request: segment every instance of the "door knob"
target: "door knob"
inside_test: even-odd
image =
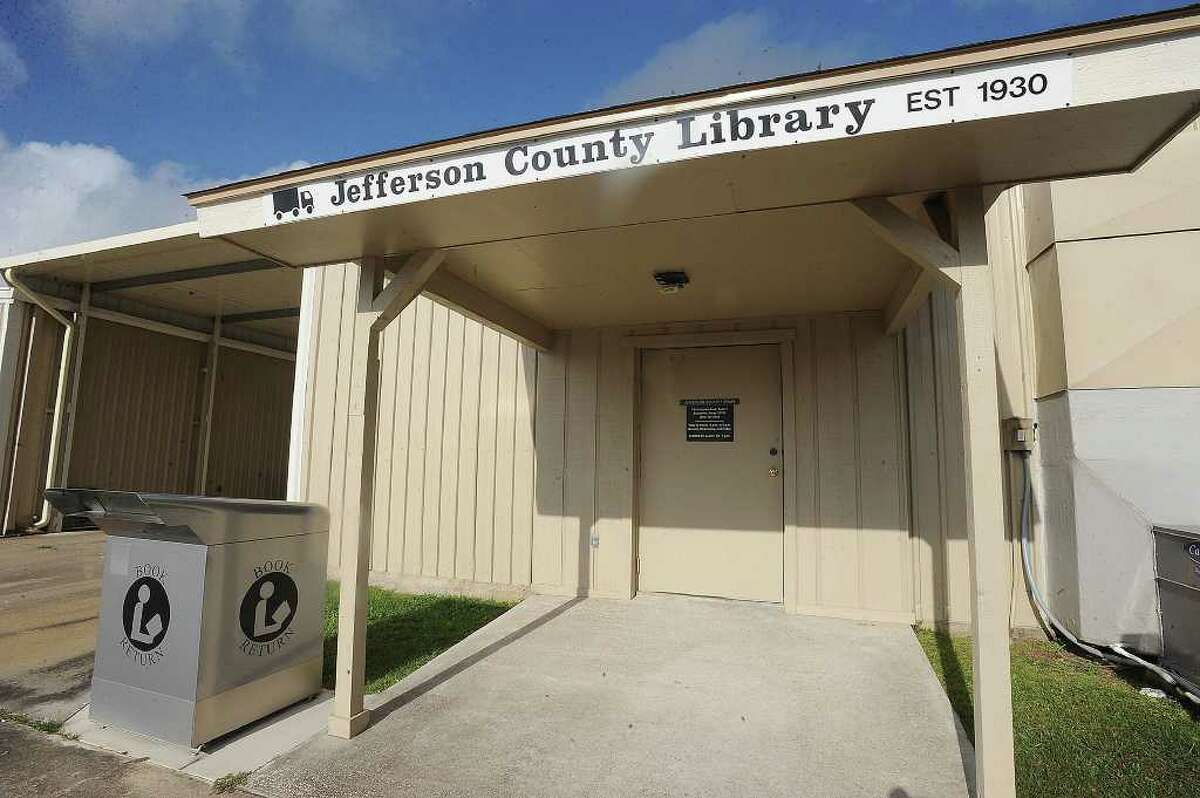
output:
[[[778,477],[780,473],[780,469],[776,466],[772,466],[768,468],[768,476],[773,478]]]

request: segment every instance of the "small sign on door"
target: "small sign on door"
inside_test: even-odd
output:
[[[681,399],[680,403],[685,409],[685,437],[687,442],[734,442],[734,407],[741,402],[739,398],[698,398],[696,399]]]

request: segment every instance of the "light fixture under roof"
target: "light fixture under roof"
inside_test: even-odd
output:
[[[660,293],[665,294],[673,294],[678,292],[685,286],[689,284],[689,278],[686,272],[681,270],[675,270],[673,271],[662,271],[654,273],[654,279]]]

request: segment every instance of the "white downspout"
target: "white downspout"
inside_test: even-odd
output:
[[[46,302],[42,296],[25,285],[15,273],[14,268],[10,267],[4,271],[4,278],[23,298],[39,307],[64,326],[65,330],[52,421],[50,447],[45,480],[45,488],[51,488],[58,468],[60,444],[67,393],[67,382],[71,366],[76,330],[76,324]],[[44,497],[41,515],[32,525],[35,529],[45,529],[51,519],[51,507]]]

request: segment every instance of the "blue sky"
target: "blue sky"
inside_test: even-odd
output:
[[[1180,5],[1150,0],[825,0],[748,3],[672,0],[636,2],[401,0],[0,0],[0,255],[182,220],[189,214],[178,193],[208,184],[619,102],[991,39]]]

